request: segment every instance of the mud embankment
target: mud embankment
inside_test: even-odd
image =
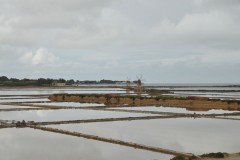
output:
[[[92,103],[103,103],[107,105],[126,105],[124,104],[133,105],[160,105],[170,107],[177,107],[186,108],[189,110],[200,110],[198,111],[204,110],[214,109],[235,110],[240,110],[240,101],[232,101],[214,100],[206,98],[199,98],[194,99],[169,97],[145,97],[133,96],[111,95],[102,94],[90,95],[84,95],[78,94],[80,95],[62,94],[56,94],[54,95],[49,96],[50,101],[63,102],[71,102]]]

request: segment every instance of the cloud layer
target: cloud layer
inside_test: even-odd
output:
[[[31,76],[35,77],[44,76],[62,77],[80,79],[99,79],[103,78],[122,79],[141,73],[151,82],[230,82],[237,82],[240,77],[236,74],[240,69],[240,16],[240,0],[229,1],[225,0],[184,0],[180,1],[174,0],[167,1],[161,0],[153,0],[149,1],[141,0],[71,0],[67,1],[49,0],[14,0],[10,1],[0,0],[0,72],[12,76]],[[10,62],[16,64],[22,67],[10,66]]]

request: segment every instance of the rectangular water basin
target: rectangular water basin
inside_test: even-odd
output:
[[[0,105],[0,109],[7,109],[20,108],[35,108],[37,107],[24,106],[10,105]]]
[[[35,98],[31,99],[0,99],[0,103],[17,102],[15,103],[20,102],[18,103],[27,102],[37,102],[41,101],[46,102],[51,101],[49,99],[45,98],[40,98],[38,99]]]
[[[65,159],[78,160],[80,159],[85,160],[121,160],[125,159],[130,160],[130,159],[143,160],[149,159],[169,160],[172,156],[141,150],[139,150],[123,146],[102,142],[76,137],[54,133],[31,129],[30,128],[18,129],[0,129],[0,151],[1,159],[6,160],[25,160],[29,159],[40,160],[46,159],[51,160],[67,160]]]
[[[127,113],[108,111],[101,111],[91,110],[71,109],[61,109],[59,110],[42,110],[22,111],[2,112],[0,112],[0,115],[1,119],[9,120],[22,121],[22,120],[29,121],[61,121],[74,120],[89,119],[108,118],[112,118],[129,117],[148,116],[153,116],[151,115],[145,114],[131,113]]]
[[[144,144],[157,147],[190,153],[199,154],[214,152],[240,152],[240,141],[239,137],[240,129],[240,125],[239,121],[224,120],[218,119],[208,119],[200,118],[202,119],[184,118],[178,118],[176,119],[170,119],[148,120],[133,121],[115,122],[103,122],[87,124],[73,124],[53,126],[51,127],[58,128],[72,131],[76,131],[88,134],[92,134],[97,135],[108,138],[112,138],[136,143]]]
[[[219,109],[217,110],[218,109],[213,109],[206,111],[192,111],[188,110],[185,108],[168,107],[158,106],[160,107],[156,106],[152,106],[136,107],[137,106],[131,107],[132,106],[128,107],[124,107],[114,108],[111,109],[116,109],[133,110],[150,111],[164,112],[181,113],[186,113],[195,114],[193,113],[200,114],[218,114],[229,113],[240,112],[238,111],[231,111]]]
[[[34,103],[32,104],[39,105],[48,106],[52,106],[67,107],[92,107],[101,106],[105,106],[104,104],[92,103],[86,103],[70,102],[47,102],[43,103]]]

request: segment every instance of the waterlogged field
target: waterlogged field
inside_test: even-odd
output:
[[[92,107],[101,106],[105,106],[104,104],[92,103],[85,103],[69,102],[47,102],[43,103],[31,103],[34,105],[50,106],[66,107]]]
[[[173,93],[165,94],[163,95],[179,96],[183,97],[190,96],[207,97],[212,98],[225,99],[236,100],[240,100],[240,91],[232,92],[220,92],[204,91],[170,91]]]
[[[128,147],[101,142],[75,137],[59,134],[47,132],[27,128],[21,129],[17,129],[14,128],[10,129],[0,129],[0,147],[1,159],[10,160],[24,160],[28,159],[41,160],[46,159],[53,160],[55,159],[60,160],[64,160],[68,159],[75,160],[83,159],[86,160],[115,160],[130,159],[134,160],[159,159],[163,160],[165,159],[169,159],[173,156],[168,155],[145,151],[133,149]]]
[[[159,106],[107,106],[106,104],[88,103],[66,102],[52,102],[47,99],[48,95],[56,93],[83,94],[113,93],[130,94],[123,89],[113,88],[88,88],[42,88],[0,89],[0,154],[2,159],[12,160],[35,159],[56,159],[63,160],[67,159],[106,160],[111,159],[120,160],[124,159],[147,160],[169,160],[176,155],[181,154],[187,156],[189,153],[197,155],[213,152],[223,152],[234,153],[240,151],[240,140],[238,135],[240,131],[240,117],[237,111],[220,110],[198,111],[190,111],[184,108],[179,108]],[[234,88],[227,88],[224,94],[228,94]],[[204,96],[208,96],[210,92],[206,91]],[[222,93],[223,88],[219,88]],[[232,94],[229,99],[233,98]],[[230,115],[234,113],[238,115]]]
[[[116,107],[111,109],[115,109],[124,110],[141,111],[146,111],[161,112],[178,113],[198,114],[217,114],[232,113],[239,112],[237,111],[233,111],[218,109],[213,109],[206,111],[194,111],[188,110],[185,108],[166,107],[160,106],[146,106],[142,107],[136,106],[131,106],[127,107]]]
[[[126,91],[122,89],[116,88],[86,88],[78,89],[80,88],[75,89],[71,88],[66,88],[62,89],[56,88],[22,88],[16,89],[2,88],[4,89],[0,89],[0,96],[15,95],[21,96],[22,95],[26,96],[27,95],[45,95],[61,93],[76,94],[89,94],[106,93],[126,93]]]
[[[240,125],[238,121],[230,121],[214,119],[201,118],[197,119],[189,118],[178,118],[178,119],[142,120],[138,121],[118,122],[93,123],[89,124],[66,124],[50,127],[57,128],[67,130],[80,132],[90,134],[98,135],[102,137],[108,137],[121,140],[137,142],[143,144],[179,151],[193,153],[201,154],[210,152],[238,152],[240,147],[240,139],[237,138],[240,131]]]
[[[57,120],[64,121],[71,120],[90,119],[110,118],[130,117],[148,116],[152,116],[148,114],[129,113],[125,113],[109,111],[104,111],[98,110],[100,111],[90,110],[85,110],[69,109],[59,110],[61,109],[57,110],[36,110],[30,111],[32,110],[18,112],[20,111],[2,112],[0,112],[0,115],[1,119],[7,119],[11,120],[13,119],[19,121],[23,120],[28,121],[59,121]]]

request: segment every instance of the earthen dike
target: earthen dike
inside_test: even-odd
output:
[[[70,102],[93,103],[104,103],[104,104],[113,106],[126,105],[140,106],[153,105],[169,107],[176,107],[187,108],[188,110],[203,111],[213,109],[236,110],[240,110],[240,101],[229,100],[211,99],[203,97],[181,97],[159,96],[155,97],[153,96],[147,97],[131,95],[111,94],[53,94],[55,95],[50,95],[49,98],[51,101],[60,102]]]

